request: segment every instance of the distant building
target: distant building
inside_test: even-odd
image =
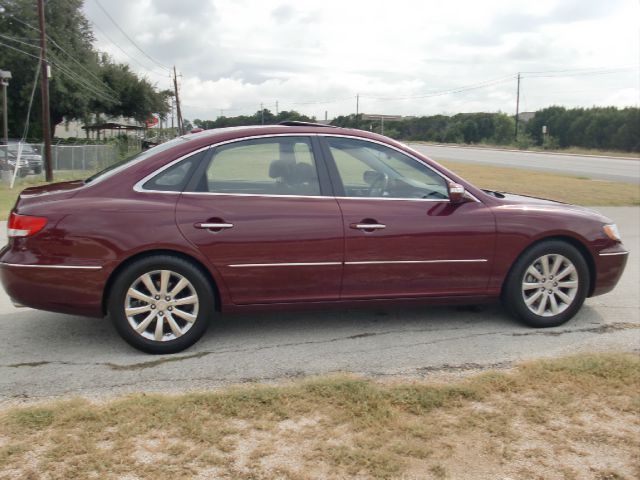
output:
[[[64,139],[69,138],[96,138],[97,130],[90,128],[84,128],[99,124],[116,124],[121,128],[107,129],[101,129],[101,138],[107,138],[124,133],[134,135],[138,132],[144,129],[144,125],[130,118],[118,117],[100,116],[99,119],[94,115],[90,115],[88,125],[79,120],[66,120],[62,123],[56,126],[55,133],[55,137]]]
[[[523,123],[526,123],[534,117],[536,112],[520,112],[518,116],[519,121]]]

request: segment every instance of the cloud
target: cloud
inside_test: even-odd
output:
[[[588,68],[637,64],[639,56],[637,33],[638,3],[634,0],[540,0],[536,2],[504,0],[429,2],[372,0],[368,1],[278,2],[259,0],[100,0],[111,16],[156,63],[137,50],[91,0],[84,6],[87,16],[150,71],[132,62],[132,68],[153,80],[161,89],[170,87],[168,72],[158,65],[174,66],[181,72],[180,83],[186,118],[213,118],[219,114],[252,113],[263,105],[298,110],[321,118],[327,109],[330,116],[355,112],[355,96],[360,93],[361,111],[396,114],[427,114],[475,110],[512,112],[515,104],[515,83],[508,79],[485,88],[423,99],[378,100],[382,97],[415,97],[514,74],[518,71]],[[530,110],[552,103],[588,106],[612,101],[616,106],[637,103],[638,69],[609,75],[523,80],[523,95]],[[132,61],[97,30],[97,47],[111,53],[119,61]],[[566,92],[543,95],[539,92]]]

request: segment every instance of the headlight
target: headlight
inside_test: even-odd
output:
[[[621,242],[621,239],[620,234],[618,228],[616,224],[609,224],[603,226],[603,229],[608,238],[615,241]]]

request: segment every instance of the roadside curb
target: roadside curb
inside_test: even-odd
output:
[[[511,149],[495,147],[487,147],[467,146],[452,144],[439,144],[407,142],[407,145],[419,145],[431,147],[440,147],[491,151],[500,151],[522,153],[527,153],[547,155],[573,156],[580,157],[602,158],[626,160],[640,162],[640,157],[629,157],[611,156],[587,154],[553,152],[529,150]]]

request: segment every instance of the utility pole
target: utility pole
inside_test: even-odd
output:
[[[279,107],[278,102],[276,99],[275,108],[276,112],[276,116],[278,116],[279,111]]]
[[[179,97],[177,80],[177,76],[175,64],[173,68],[174,72],[174,85],[176,104],[177,115],[178,133],[180,135],[184,134],[183,127],[183,121],[182,117]]]
[[[261,118],[261,124],[264,125],[264,112],[263,103],[260,104]]]
[[[9,71],[0,70],[0,85],[2,86],[3,96],[3,125],[2,144],[7,145],[8,143],[8,116],[7,93],[7,88],[9,84],[9,81],[12,77],[11,72]]]
[[[517,99],[516,106],[515,127],[515,138],[517,141],[518,135],[519,113],[519,107],[520,87],[520,83],[521,75],[519,71],[517,78]]]
[[[171,122],[172,136],[175,132],[174,131],[174,116],[175,100],[173,97],[171,100]]]
[[[359,112],[359,94],[357,94],[356,97],[356,121],[357,123]]]
[[[46,47],[45,21],[44,12],[44,0],[37,0],[40,34],[40,46],[41,52],[40,56],[41,64],[41,85],[42,107],[42,117],[44,144],[44,155],[46,176],[45,177],[47,182],[53,182],[51,139],[50,117],[49,98],[49,66],[47,62]]]

